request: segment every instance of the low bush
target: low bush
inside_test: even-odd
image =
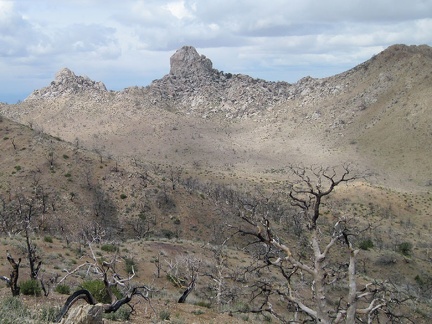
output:
[[[125,269],[128,274],[130,274],[137,271],[137,267],[134,259],[132,258],[125,258]]]
[[[112,302],[106,289],[105,285],[102,280],[87,280],[82,283],[81,288],[84,289],[88,290],[93,296],[97,302],[99,302],[109,304]],[[122,295],[119,290],[115,287],[111,287],[113,293],[118,299],[122,299]]]
[[[38,296],[40,296],[42,292],[42,290],[39,281],[32,279],[25,281],[20,284],[20,290],[23,295]]]
[[[374,245],[371,239],[365,239],[361,241],[359,245],[359,248],[363,250],[368,250],[374,247]]]
[[[116,245],[112,244],[105,244],[101,246],[101,250],[107,252],[114,252],[118,251],[118,247]]]
[[[53,238],[50,236],[45,236],[44,238],[44,242],[51,243],[53,243]]]
[[[70,287],[68,285],[64,284],[60,284],[55,287],[55,292],[66,295],[69,295],[70,293]]]
[[[123,306],[119,308],[116,312],[104,314],[103,317],[109,320],[114,321],[119,321],[124,322],[130,320],[131,314],[131,310],[127,307],[124,304]]]
[[[43,306],[41,309],[39,316],[39,319],[44,323],[48,323],[55,322],[57,316],[60,311],[60,308],[55,306]]]
[[[162,310],[159,314],[159,318],[163,321],[167,321],[170,320],[170,312],[166,310]]]
[[[0,300],[0,323],[29,323],[29,319],[31,318],[31,313],[27,307],[20,299],[15,297],[10,296],[4,298]]]
[[[397,249],[399,253],[400,253],[405,256],[410,256],[412,252],[412,244],[409,242],[403,242],[399,244]]]

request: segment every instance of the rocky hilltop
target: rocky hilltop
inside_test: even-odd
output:
[[[160,106],[190,114],[200,115],[205,117],[209,115],[223,112],[228,118],[255,114],[258,112],[267,110],[290,96],[291,85],[285,82],[270,82],[252,78],[246,75],[226,73],[213,68],[212,61],[203,55],[199,55],[195,48],[191,46],[185,46],[175,52],[170,59],[170,72],[161,79],[153,81],[151,85],[144,87],[133,87],[125,89],[123,93],[137,97],[148,98],[153,105]]]
[[[72,95],[78,95],[83,93],[87,93],[91,94],[95,97],[108,91],[107,90],[104,84],[105,83],[92,81],[91,79],[86,76],[79,76],[75,75],[72,71],[67,68],[62,68],[55,76],[55,80],[48,86],[38,90],[36,90],[25,100],[41,99],[48,98],[63,97]]]

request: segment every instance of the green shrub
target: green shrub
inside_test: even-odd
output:
[[[97,302],[106,303],[110,303],[112,302],[106,289],[105,285],[102,280],[87,280],[82,283],[81,288],[84,289],[88,290],[93,296],[96,300]],[[113,293],[118,299],[122,298],[122,295],[119,290],[115,287],[111,287]]]
[[[124,305],[123,306],[119,308],[116,312],[104,314],[103,317],[109,320],[114,321],[122,321],[122,322],[130,320],[131,314],[131,310]]]
[[[130,274],[137,270],[136,264],[134,259],[132,258],[125,258],[125,269],[128,274]]]
[[[410,256],[412,251],[412,244],[409,242],[403,242],[399,244],[397,250],[398,248],[398,252],[405,256]]]
[[[39,281],[32,279],[25,281],[20,284],[20,289],[23,295],[40,296],[42,291]]]
[[[60,284],[55,287],[55,292],[66,295],[69,295],[70,293],[70,287],[68,285],[64,284]]]
[[[60,308],[55,306],[43,306],[40,313],[39,318],[43,323],[50,323],[55,321],[57,316],[60,311]]]
[[[44,242],[51,243],[53,243],[53,240],[51,236],[45,236],[44,238]]]
[[[120,197],[122,199],[126,199],[127,197],[127,195],[125,194],[121,194]]]
[[[118,251],[118,247],[116,245],[112,244],[105,244],[101,246],[101,250],[107,252],[114,252]]]
[[[425,284],[425,280],[421,277],[418,275],[417,274],[415,278],[414,278],[417,283],[419,286],[423,286]]]
[[[366,239],[362,241],[361,241],[359,245],[359,248],[363,250],[368,250],[374,247],[374,245],[371,239]]]
[[[171,319],[170,318],[170,312],[166,310],[162,310],[159,314],[159,318],[163,321]]]
[[[173,231],[166,229],[162,229],[161,232],[162,236],[168,239],[172,239],[172,238],[176,237],[176,235]]]

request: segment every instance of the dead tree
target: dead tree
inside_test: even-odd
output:
[[[131,279],[136,275],[132,267],[132,274],[126,278],[122,278],[116,271],[116,264],[118,261],[118,254],[115,255],[110,262],[99,260],[93,251],[91,243],[89,243],[90,254],[94,262],[87,262],[77,266],[74,270],[70,271],[64,270],[68,273],[63,278],[59,280],[58,284],[60,284],[70,276],[74,275],[79,270],[83,268],[87,268],[87,273],[95,273],[103,282],[111,303],[106,303],[102,305],[103,311],[105,313],[110,313],[115,312],[123,305],[128,304],[133,310],[133,308],[129,303],[134,296],[140,296],[149,302],[148,294],[152,290],[144,285],[131,287]],[[90,292],[86,289],[82,289],[69,296],[62,309],[59,313],[56,319],[56,322],[60,322],[75,302],[81,299],[92,305],[96,305],[96,301]],[[119,299],[113,294],[113,286],[118,286],[123,287],[126,291],[123,297]]]
[[[150,290],[146,286],[132,287],[129,292],[122,298],[113,302],[110,304],[103,304],[102,307],[104,313],[111,313],[115,312],[122,306],[130,302],[134,296],[140,296],[149,302],[148,293]],[[61,321],[62,319],[73,305],[73,304],[79,300],[83,300],[92,305],[96,305],[96,301],[92,295],[87,289],[82,289],[75,292],[70,296],[69,296],[61,310],[57,316],[55,322],[57,323]],[[131,306],[132,310],[134,308]]]
[[[185,303],[187,298],[194,288],[198,277],[199,271],[201,264],[201,260],[194,257],[185,256],[187,257],[178,257],[174,260],[164,260],[167,264],[167,276],[172,283],[178,288],[185,289],[178,301],[178,303]],[[186,285],[187,281],[189,283]]]
[[[38,210],[37,199],[27,198],[22,195],[17,195],[17,210],[18,216],[21,221],[26,241],[27,254],[27,258],[29,262],[30,270],[30,278],[36,280],[38,276],[42,262],[39,258],[36,247],[32,242],[30,237],[33,227],[34,220],[37,215],[37,208]]]
[[[304,256],[305,251],[299,251],[298,244],[281,235],[272,227],[270,213],[264,208],[259,208],[259,204],[244,203],[238,214],[249,225],[250,229],[238,228],[238,233],[253,238],[251,244],[258,243],[262,246],[261,258],[264,263],[262,267],[277,268],[283,279],[282,283],[261,280],[254,286],[260,293],[255,293],[254,298],[260,297],[262,301],[259,307],[254,312],[270,313],[283,322],[289,322],[275,310],[273,298],[280,295],[287,303],[287,308],[293,311],[293,320],[298,320],[300,316],[322,323],[332,323],[365,321],[369,323],[379,316],[384,316],[388,319],[396,317],[390,306],[402,300],[397,294],[389,294],[389,286],[384,282],[375,282],[358,289],[357,285],[356,260],[359,250],[354,248],[351,237],[356,233],[355,226],[351,225],[349,216],[341,216],[335,220],[333,228],[328,234],[318,221],[322,216],[321,211],[323,199],[332,193],[337,186],[359,179],[358,174],[353,174],[350,165],[344,165],[338,168],[308,167],[292,167],[291,171],[296,180],[290,183],[288,195],[292,205],[300,209],[310,249],[311,256]],[[348,293],[344,296],[340,296],[338,302],[330,293],[330,288],[336,281],[346,285]],[[330,253],[338,246],[342,248],[341,253],[347,255],[348,261],[331,261]],[[300,290],[309,287],[310,298],[306,298]]]
[[[19,268],[21,262],[21,258],[18,259],[17,263],[8,252],[7,255],[7,259],[9,263],[10,263],[12,267],[12,271],[9,278],[5,276],[0,276],[0,279],[6,281],[6,282],[11,289],[12,295],[15,296],[19,296],[20,292],[20,287],[18,286]]]

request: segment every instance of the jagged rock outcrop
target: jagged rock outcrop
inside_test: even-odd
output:
[[[191,46],[185,46],[175,52],[170,59],[170,72],[161,79],[153,81],[151,85],[144,87],[134,87],[125,89],[122,93],[140,97],[144,100],[149,100],[152,105],[160,106],[190,114],[200,115],[204,117],[212,114],[223,113],[227,118],[250,116],[266,110],[278,103],[289,98],[292,87],[288,82],[270,82],[245,75],[226,73],[213,68],[212,61],[203,55],[199,55],[195,48]]]
[[[64,68],[56,74],[55,79],[50,85],[41,89],[34,91],[26,100],[45,98],[53,98],[63,96],[71,95],[84,94],[83,93],[92,95],[96,97],[102,93],[108,92],[104,84],[105,83],[94,81],[85,76],[79,76],[75,75],[72,71],[67,68]]]
[[[204,117],[220,114],[227,118],[240,118],[257,116],[281,106],[287,107],[295,101],[295,105],[303,106],[311,104],[324,98],[333,97],[348,90],[346,78],[352,73],[350,71],[339,77],[320,79],[306,77],[293,84],[286,82],[274,82],[257,79],[241,74],[226,73],[213,68],[211,60],[199,54],[193,46],[184,46],[175,53],[170,59],[170,73],[160,79],[153,81],[148,87],[134,87],[125,89],[120,96],[127,95],[133,96],[135,100],[145,106],[153,105],[171,110]]]
[[[191,46],[184,46],[173,54],[170,59],[170,74],[177,77],[198,76],[204,76],[209,75],[213,72],[211,60],[207,58],[203,55],[199,55],[195,48]]]

